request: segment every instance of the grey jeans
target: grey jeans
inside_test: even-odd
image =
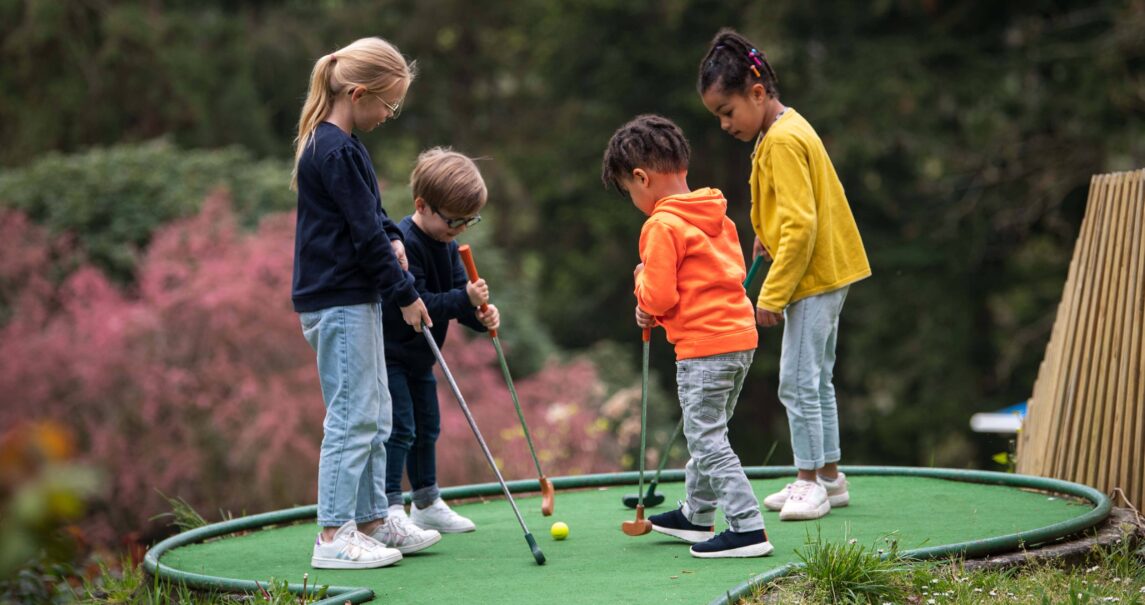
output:
[[[764,523],[758,503],[738,457],[730,445],[727,428],[748,370],[754,355],[754,350],[737,352],[677,361],[678,392],[684,420],[684,431],[690,456],[685,468],[686,499],[682,513],[695,525],[713,525],[717,505],[723,509],[728,525],[733,531],[742,532],[763,529]]]

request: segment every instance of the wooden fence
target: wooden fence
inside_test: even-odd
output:
[[[1018,442],[1017,472],[1075,481],[1112,494],[1118,487],[1138,510],[1145,508],[1145,301],[1145,170],[1093,176],[1087,206],[1049,343],[1041,365]]]

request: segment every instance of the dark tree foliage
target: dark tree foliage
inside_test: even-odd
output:
[[[563,349],[580,349],[609,340],[638,353],[631,286],[641,214],[599,182],[600,158],[611,131],[638,113],[660,112],[682,126],[693,148],[690,184],[724,189],[746,250],[750,243],[747,184],[750,147],[723,134],[693,90],[698,64],[712,35],[722,26],[735,27],[761,46],[778,73],[784,101],[806,116],[822,136],[848,191],[875,273],[852,290],[844,312],[837,371],[847,462],[981,466],[1005,443],[975,439],[966,428],[970,413],[1011,404],[1029,395],[1050,329],[1092,174],[1145,166],[1145,6],[1139,0],[996,2],[961,0],[884,0],[870,3],[824,2],[537,0],[477,4],[455,0],[224,2],[93,0],[82,2],[0,0],[0,165],[12,171],[48,151],[70,152],[164,136],[181,147],[213,149],[238,144],[257,156],[286,160],[313,59],[363,34],[388,37],[419,65],[402,118],[363,139],[371,147],[395,214],[408,213],[404,184],[418,149],[442,143],[487,160],[482,165],[492,197],[481,229],[504,253],[504,280],[527,285],[502,312],[533,318],[529,330],[548,333]],[[731,435],[746,463],[761,463],[774,442],[781,443],[770,463],[788,462],[786,422],[775,395],[780,331],[765,332]],[[654,361],[671,392],[671,347],[658,341]]]

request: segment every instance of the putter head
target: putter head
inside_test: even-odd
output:
[[[542,475],[539,480],[542,496],[542,506],[541,508],[543,516],[551,516],[554,508],[554,488],[551,481]]]
[[[644,496],[643,501],[645,506],[650,508],[658,506],[664,502],[665,498],[662,494],[652,493]],[[639,494],[628,494],[623,497],[623,503],[627,508],[634,509],[640,504],[640,498]]]
[[[545,565],[546,559],[543,553],[540,549],[531,533],[526,533],[525,536],[526,540],[529,545],[535,560],[538,565]]]
[[[650,521],[644,519],[644,507],[638,504],[636,508],[637,513],[637,517],[635,521],[627,521],[622,523],[622,530],[625,534],[633,537],[648,534],[653,530]]]

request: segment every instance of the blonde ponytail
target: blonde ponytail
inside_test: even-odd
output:
[[[294,145],[295,156],[291,179],[291,190],[297,190],[298,168],[303,152],[311,143],[314,131],[333,109],[335,96],[350,86],[361,86],[373,92],[385,92],[396,86],[407,86],[413,80],[415,64],[407,62],[395,46],[380,38],[373,37],[360,39],[335,52],[320,58],[312,70],[308,95],[302,109]]]

